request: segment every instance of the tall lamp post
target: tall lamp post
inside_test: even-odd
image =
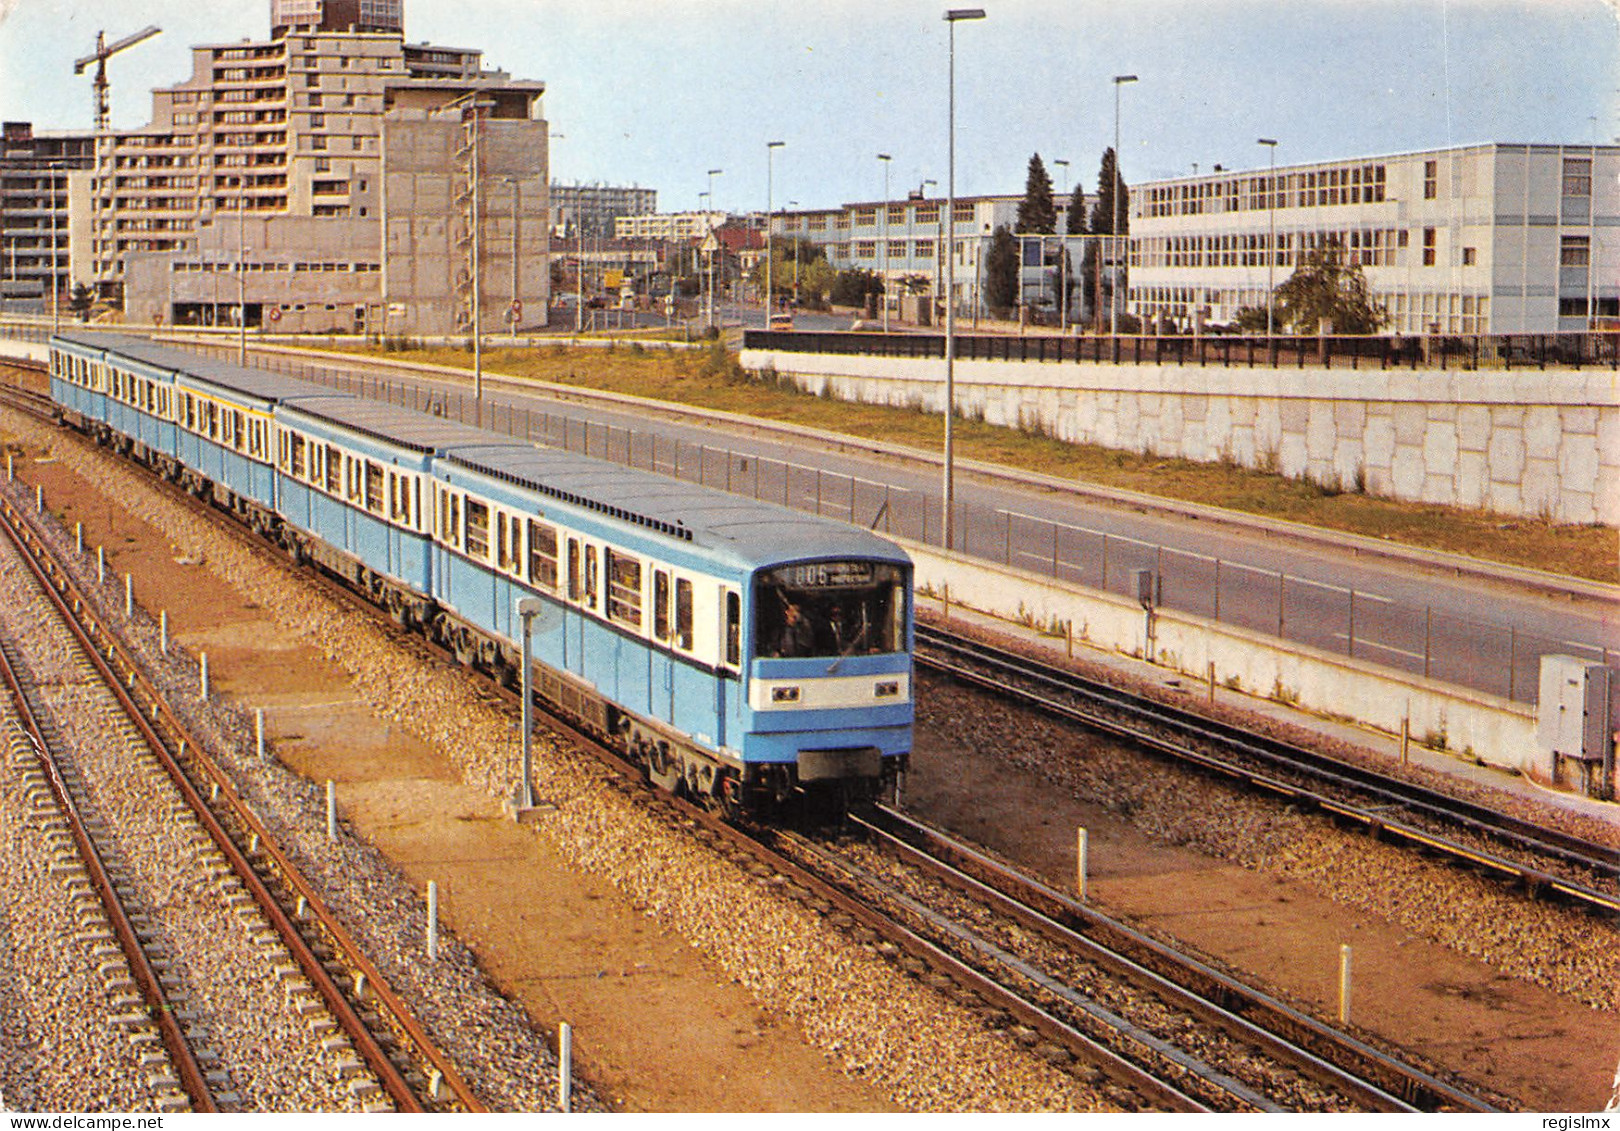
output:
[[[708,292],[707,326],[712,329],[715,324],[715,311],[716,299],[714,273],[714,248],[708,250],[709,260],[706,273]],[[722,169],[711,169],[707,171],[709,189],[708,192],[709,214],[704,217],[708,233],[708,242],[714,243],[714,226],[712,218],[712,212],[714,208],[713,177],[724,174]]]
[[[942,545],[948,551],[954,548],[954,459],[953,440],[955,331],[954,326],[955,188],[954,27],[958,21],[984,19],[987,13],[982,9],[948,9],[943,17],[948,25],[948,175],[946,277],[945,391],[944,406]]]
[[[879,153],[876,158],[882,163],[884,174],[884,185],[882,210],[883,216],[883,224],[881,229],[883,245],[882,264],[882,326],[884,334],[889,331],[889,237],[888,218],[890,179],[891,155],[886,153]]]
[[[1276,255],[1275,207],[1276,194],[1275,173],[1275,149],[1278,143],[1276,139],[1258,138],[1257,144],[1267,147],[1270,154],[1270,173],[1267,188],[1268,212],[1268,245],[1267,264],[1268,268],[1267,311],[1267,334],[1269,339],[1274,333],[1274,274]]]
[[[1110,289],[1110,335],[1118,335],[1118,320],[1120,267],[1122,194],[1120,190],[1124,182],[1120,167],[1120,89],[1123,84],[1138,82],[1137,75],[1115,75],[1112,80],[1115,88],[1115,135],[1114,144],[1115,166],[1115,183],[1110,186],[1113,198],[1113,217],[1112,230],[1115,260],[1112,285]]]
[[[51,170],[51,260],[49,277],[52,289],[52,318],[53,334],[60,334],[60,324],[59,301],[60,296],[58,235],[59,225],[57,199],[61,168],[61,164],[53,163],[49,166]]]
[[[930,325],[935,324],[933,320],[937,312],[937,305],[941,272],[940,261],[943,254],[944,229],[936,207],[936,238],[934,242],[933,269],[930,275],[930,308],[929,313]],[[928,187],[938,188],[938,181],[931,179],[924,179],[920,187],[923,198],[926,199]]]
[[[793,262],[794,266],[793,279],[793,305],[796,311],[799,300],[799,262],[801,250],[800,237],[795,236],[793,246]],[[788,200],[787,205],[790,211],[798,209],[800,201]]]
[[[246,366],[245,265],[245,214],[247,205],[246,192],[246,173],[241,173],[238,178],[239,190],[237,202],[238,222],[238,259],[237,270],[239,286],[238,321],[238,366]]]
[[[1060,233],[1059,256],[1059,274],[1058,303],[1060,310],[1060,332],[1067,333],[1067,305],[1066,272],[1067,250],[1066,240],[1067,232]],[[1054,159],[1053,165],[1061,170],[1059,184],[1066,184],[1069,161],[1061,159]],[[1070,227],[1066,221],[1065,228]],[[1072,202],[1073,194],[1069,194]]]
[[[767,141],[767,212],[766,221],[767,243],[766,282],[764,301],[764,330],[771,330],[771,316],[774,299],[773,280],[773,233],[772,229],[773,197],[773,160],[774,150],[785,145],[783,141]]]

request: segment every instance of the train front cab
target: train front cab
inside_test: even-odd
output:
[[[867,799],[886,788],[903,768],[910,754],[913,723],[911,569],[907,562],[848,559],[790,564],[757,571],[752,579],[745,622],[749,627],[743,753],[749,792],[784,799],[787,792],[828,795],[836,803]]]

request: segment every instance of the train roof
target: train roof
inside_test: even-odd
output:
[[[487,439],[482,446],[444,450],[442,457],[473,470],[569,503],[733,556],[738,565],[751,568],[777,563],[853,556],[905,563],[904,552],[887,539],[854,526],[645,471],[558,449],[514,444],[491,444]]]
[[[329,387],[261,368],[245,367],[201,353],[131,335],[98,333],[61,333],[57,337],[85,348],[107,350],[156,367],[190,375],[205,381],[266,401],[277,402],[297,397],[334,394],[334,390]]]
[[[730,555],[743,568],[806,560],[848,557],[907,562],[907,555],[890,541],[856,526],[556,448],[538,446],[428,413],[346,394],[322,385],[128,335],[108,333],[63,333],[57,337],[85,348],[103,349],[284,405],[289,410],[419,452],[434,453],[468,469],[592,512]]]
[[[437,453],[448,448],[492,443],[492,434],[461,422],[388,403],[353,396],[319,386],[319,395],[292,399],[284,405],[291,411],[418,452]]]

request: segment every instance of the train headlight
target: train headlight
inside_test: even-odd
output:
[[[779,686],[771,688],[772,703],[797,703],[801,697],[801,689],[797,686]]]
[[[899,695],[899,681],[886,681],[878,682],[875,687],[875,697],[880,699],[895,697]]]

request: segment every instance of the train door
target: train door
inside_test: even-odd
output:
[[[729,735],[741,733],[741,708],[746,699],[741,683],[741,600],[737,591],[722,585],[719,592],[720,615],[718,621],[720,630],[719,651],[721,669],[715,681],[716,693],[717,744],[724,746],[730,741]]]
[[[569,604],[564,608],[563,648],[564,652],[563,659],[565,669],[577,675],[583,673],[583,635],[584,617],[578,608],[584,597],[584,578],[581,560],[581,548],[579,539],[568,536],[566,548],[566,584]]]
[[[655,569],[653,577],[653,633],[656,646],[648,651],[652,666],[649,676],[649,696],[652,716],[672,724],[674,720],[675,663],[669,650],[672,643],[672,589],[669,571]]]

